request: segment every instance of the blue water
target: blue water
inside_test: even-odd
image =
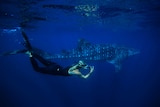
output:
[[[0,3],[1,14],[0,21],[0,53],[16,49],[23,49],[22,40],[20,29],[24,29],[30,40],[32,45],[51,53],[59,53],[64,49],[68,50],[76,47],[78,39],[83,38],[94,44],[110,43],[137,49],[139,49],[141,53],[131,57],[123,61],[121,72],[115,73],[114,70],[114,66],[104,61],[88,61],[87,63],[96,67],[92,75],[87,79],[80,79],[82,78],[72,76],[68,77],[48,75],[39,73],[34,71],[27,55],[21,54],[9,56],[0,56],[0,107],[160,107],[160,56],[160,20],[160,4],[158,0],[146,0],[142,1],[136,0],[132,1],[128,0],[117,0],[119,1],[111,0],[98,1],[94,0],[92,1],[86,0],[82,1],[66,0],[61,1],[55,0],[54,1],[50,0],[42,1],[44,0],[35,0],[36,4],[29,4],[30,8],[27,12],[35,11],[39,15],[48,19],[44,21],[40,20],[32,20],[27,23],[27,27],[22,27],[19,29],[20,25],[19,24],[22,20],[21,13],[19,13],[20,6],[23,0],[19,1],[2,0]],[[111,7],[128,8],[132,8],[136,10],[142,10],[140,14],[130,13],[126,13],[120,12],[119,16],[107,17],[103,19],[94,17],[86,17],[74,12],[68,12],[61,10],[49,8],[42,8],[41,6],[48,3],[73,5],[88,4],[92,4],[105,5]],[[65,67],[74,63],[75,59],[63,60],[56,60],[56,62]]]

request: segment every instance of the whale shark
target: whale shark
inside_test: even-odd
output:
[[[140,51],[136,49],[124,47],[125,46],[119,46],[115,44],[94,44],[89,42],[84,39],[80,39],[76,48],[66,51],[68,50],[63,50],[61,53],[52,55],[44,54],[46,56],[42,56],[45,57],[47,59],[68,59],[75,58],[84,60],[99,61],[105,61],[114,65],[115,66],[115,70],[116,72],[120,71],[122,63],[122,61],[129,57],[129,56],[133,56],[140,53]]]
[[[136,49],[124,47],[125,46],[121,46],[114,44],[94,44],[89,42],[84,39],[80,39],[78,42],[77,47],[73,49],[69,50],[64,50],[60,53],[55,54],[51,54],[40,49],[32,47],[32,52],[37,54],[45,58],[46,59],[50,60],[55,59],[78,59],[82,60],[99,61],[105,61],[109,63],[114,65],[115,67],[115,71],[117,72],[121,70],[121,66],[123,61],[124,60],[130,56],[133,56],[140,53],[140,51]],[[0,56],[12,55],[20,53],[24,53],[29,50],[25,49],[21,49],[23,50],[17,50],[4,53]]]

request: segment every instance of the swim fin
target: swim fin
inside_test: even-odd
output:
[[[0,54],[0,56],[2,56],[13,55],[21,53],[25,53],[29,50],[23,49],[21,50],[17,50],[6,52],[2,54]]]
[[[23,30],[22,32],[23,40],[24,40],[24,44],[23,44],[29,52],[30,51],[32,50],[32,47],[26,34]]]
[[[22,34],[24,42],[23,44],[26,48],[26,49],[12,50],[14,51],[5,52],[1,54],[0,55],[1,56],[13,55],[21,53],[26,53],[27,51],[31,51],[29,52],[33,51],[31,45],[27,36],[25,32],[23,31],[22,30]]]

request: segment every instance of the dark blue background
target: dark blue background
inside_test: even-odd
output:
[[[159,11],[148,11],[148,13],[135,15],[126,14],[115,17],[109,17],[103,20],[99,19],[81,16],[77,13],[68,12],[68,13],[59,10],[45,9],[39,7],[44,3],[50,3],[50,1],[40,1],[31,7],[47,17],[47,21],[40,21],[38,22],[34,21],[29,23],[35,26],[35,28],[24,28],[33,46],[37,47],[51,53],[59,53],[63,48],[68,50],[76,47],[78,39],[83,38],[95,44],[98,43],[114,43],[123,46],[139,49],[141,53],[135,56],[129,58],[123,62],[121,71],[117,73],[114,72],[114,66],[106,62],[100,61],[88,61],[87,63],[95,66],[95,70],[91,76],[87,79],[83,79],[76,77],[71,77],[55,76],[37,73],[33,69],[30,63],[28,56],[23,54],[3,57],[0,57],[0,107],[160,107],[160,66],[160,52],[159,48],[160,44],[159,38],[160,34]],[[16,1],[12,2],[8,0],[1,3],[1,18],[0,53],[11,50],[24,48],[21,43],[22,41],[21,32],[19,31],[11,33],[4,33],[3,29],[19,27],[19,15],[17,5],[21,3]],[[135,9],[143,8],[144,10],[158,4],[156,0],[141,1],[135,0],[134,2],[129,1],[115,2],[106,0],[104,3],[109,3],[118,6],[123,4],[129,8],[130,6]],[[96,3],[96,1],[88,2],[67,0],[69,1],[54,1],[51,3],[68,4],[81,4],[90,3],[88,4]],[[70,65],[75,61],[74,59],[66,60],[62,60],[56,60],[56,62],[64,66]],[[11,14],[6,16],[4,13]],[[101,4],[101,0],[97,3]],[[37,9],[32,7],[37,6]],[[151,6],[150,3],[154,3]]]

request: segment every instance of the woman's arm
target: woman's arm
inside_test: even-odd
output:
[[[93,71],[94,70],[94,66],[89,66],[90,72],[88,74],[84,75],[81,73],[81,77],[85,79],[88,78]]]
[[[69,74],[72,75],[76,75],[81,77],[85,79],[88,78],[93,71],[94,70],[94,66],[91,66],[84,64],[84,62],[80,60],[79,63],[71,67],[68,71]],[[89,69],[89,73],[85,75],[82,74],[79,69],[87,69],[85,70]]]

